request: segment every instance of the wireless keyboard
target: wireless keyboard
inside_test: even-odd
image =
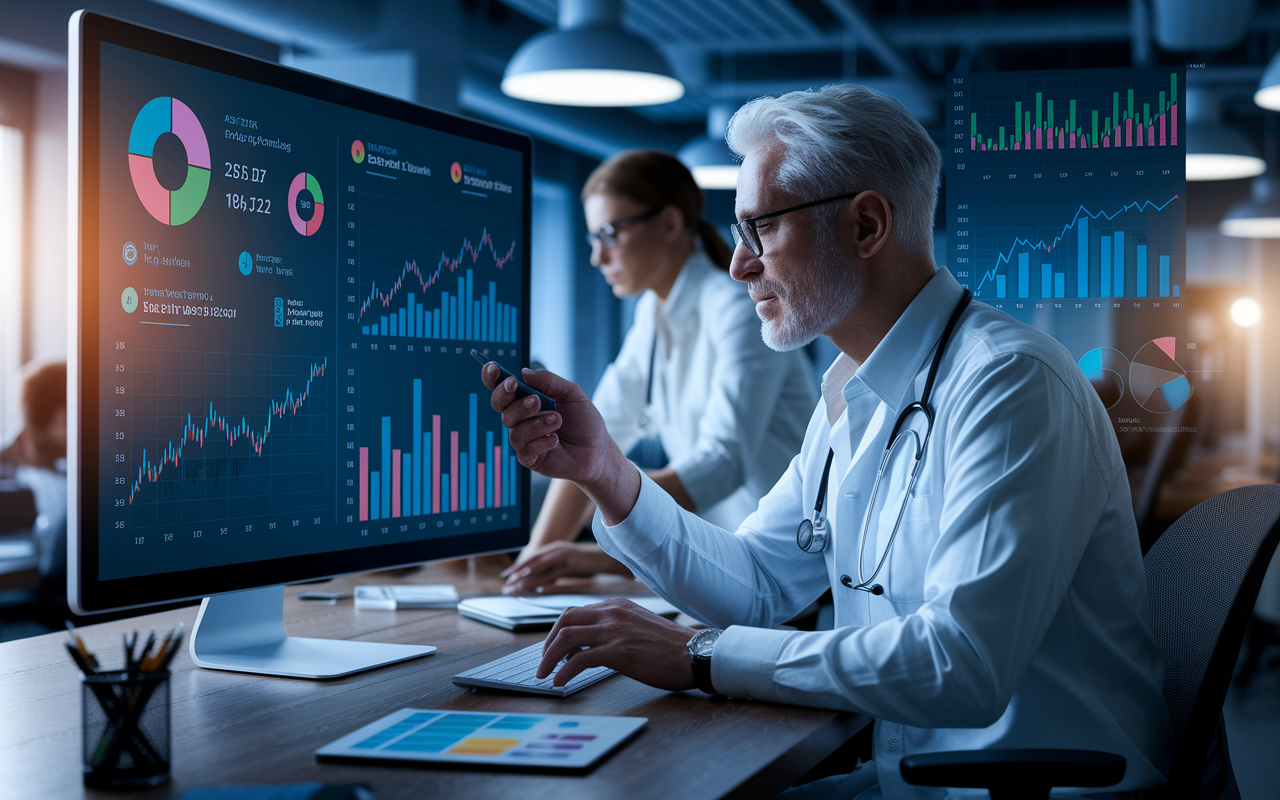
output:
[[[492,688],[551,696],[566,696],[585,688],[614,674],[615,670],[604,667],[596,667],[585,670],[562,687],[554,687],[552,683],[555,672],[540,681],[535,674],[542,657],[544,643],[540,642],[509,655],[452,677],[452,683],[462,686]]]

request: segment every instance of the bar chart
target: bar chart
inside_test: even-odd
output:
[[[513,221],[405,199],[362,192],[360,198],[359,295],[349,298],[358,304],[350,316],[361,336],[516,344],[520,323],[518,307],[522,296]]]
[[[517,464],[499,417],[485,406],[482,419],[477,393],[467,393],[465,424],[455,415],[424,408],[424,378],[415,378],[405,384],[406,396],[400,400],[409,415],[379,414],[371,432],[378,436],[372,441],[361,441],[358,448],[357,489],[358,518],[360,522],[417,517],[511,507],[518,503]],[[362,417],[367,420],[373,418],[367,412]]]
[[[1071,211],[1068,205],[981,207],[986,224],[974,241],[980,266],[973,289],[976,297],[987,299],[1055,299],[1178,298],[1181,294],[1181,274],[1174,266],[1181,263],[1181,196],[1175,195],[1162,201],[1136,200],[1121,204],[1081,204]],[[1056,216],[1065,221],[1045,234],[1035,229]]]

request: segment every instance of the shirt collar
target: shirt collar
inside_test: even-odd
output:
[[[715,268],[705,253],[696,246],[681,269],[665,301],[658,301],[657,306],[658,316],[673,326],[679,326],[697,307],[701,286]]]
[[[910,388],[938,341],[963,292],[962,288],[945,267],[938,269],[933,277],[920,291],[856,373],[855,378],[873,392],[894,413],[898,413]],[[845,389],[846,398],[854,381],[850,379]]]
[[[828,423],[833,427],[847,408],[847,401],[844,395],[844,389],[859,368],[859,363],[841,351],[824,374],[821,385],[821,392],[825,404]]]

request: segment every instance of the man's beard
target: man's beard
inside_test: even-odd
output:
[[[766,345],[775,351],[786,352],[805,346],[844,318],[862,300],[863,284],[857,273],[845,260],[836,243],[834,235],[828,231],[821,236],[816,248],[818,254],[813,268],[803,273],[795,284],[789,287],[773,281],[759,280],[751,282],[752,296],[773,295],[778,298],[779,314],[772,320],[762,319],[762,338]]]

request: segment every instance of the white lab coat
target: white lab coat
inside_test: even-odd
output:
[[[595,533],[602,546],[662,595],[693,616],[726,628],[712,656],[712,684],[725,695],[859,711],[875,717],[874,747],[880,792],[887,798],[945,797],[946,791],[910,787],[901,780],[897,763],[904,754],[984,748],[1080,748],[1117,752],[1129,760],[1125,780],[1110,792],[1161,785],[1175,746],[1161,690],[1162,666],[1148,623],[1144,572],[1125,470],[1105,409],[1065,349],[1048,337],[975,300],[964,314],[944,354],[932,400],[936,421],[919,480],[882,574],[882,597],[844,587],[842,574],[857,582],[858,538],[877,469],[898,411],[921,396],[933,348],[963,291],[948,271],[940,269],[861,366],[842,355],[828,372],[799,457],[736,533],[719,530],[684,512],[647,478],[631,515],[612,529],[596,516]],[[884,479],[872,521],[862,562],[868,577],[884,550],[906,487],[908,458],[894,458]],[[796,525],[811,515],[829,446],[835,451],[827,503],[833,542],[824,554],[804,553],[796,546]],[[835,600],[835,631],[808,632],[772,630],[831,587]]]
[[[761,324],[745,286],[714,266],[702,250],[695,250],[683,266],[665,301],[660,302],[654,292],[646,291],[636,305],[634,321],[614,362],[606,370],[593,397],[610,434],[625,453],[643,436],[658,434],[673,468],[701,517],[721,527],[736,528],[777,481],[800,448],[817,393],[812,367],[802,352],[777,353],[766,346],[761,337]],[[639,427],[656,334],[650,434]]]

